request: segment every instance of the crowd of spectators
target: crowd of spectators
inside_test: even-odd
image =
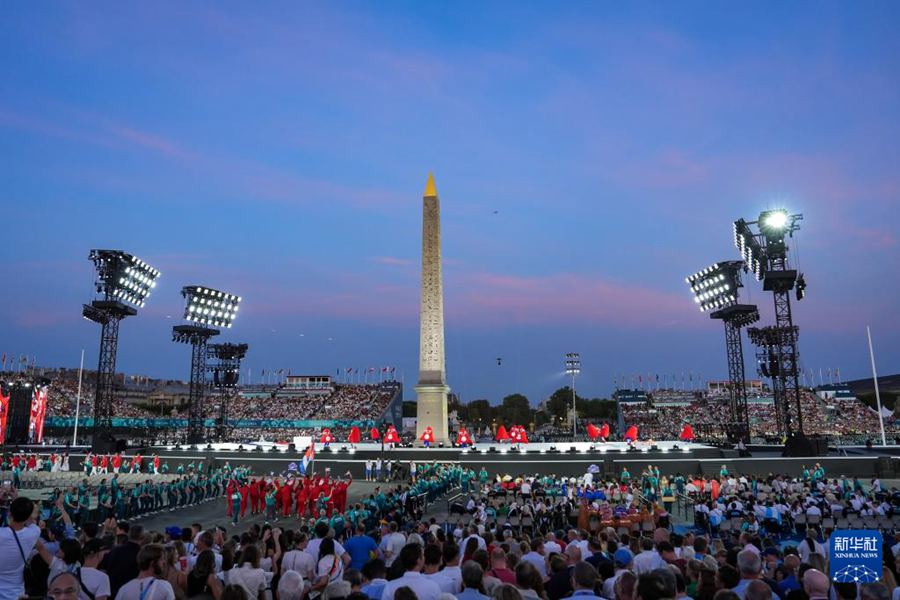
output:
[[[176,524],[190,509],[175,513],[163,532],[149,532],[138,524],[114,520],[59,528],[27,498],[16,498],[7,506],[11,525],[0,529],[0,600],[18,598],[23,592],[55,598],[162,600],[197,598],[220,600],[338,600],[662,600],[887,600],[897,593],[900,538],[885,543],[883,568],[878,583],[832,583],[828,576],[828,528],[808,517],[880,510],[892,516],[900,506],[900,491],[882,489],[881,483],[829,479],[817,464],[801,478],[776,475],[758,478],[723,472],[713,478],[662,476],[650,465],[640,473],[595,479],[590,473],[578,479],[548,475],[486,476],[454,465],[420,465],[416,482],[353,504],[344,512],[286,521],[284,527],[255,523],[240,535],[220,527]],[[441,522],[423,514],[410,497],[421,492],[437,497],[451,486],[460,486],[468,502]],[[698,526],[676,534],[667,516],[668,488],[679,489],[697,505]],[[797,521],[805,514],[809,528],[796,540],[776,517]],[[725,530],[715,517],[718,511],[741,526]]]
[[[641,439],[677,439],[685,422],[690,423],[698,440],[713,441],[724,439],[725,430],[722,424],[728,421],[728,405],[726,400],[706,397],[692,401],[688,406],[669,406],[646,403],[621,405],[625,424],[637,426]],[[805,390],[801,392],[804,430],[809,435],[821,435],[827,437],[832,444],[862,444],[871,439],[879,429],[878,414],[858,399],[835,399],[823,400],[813,393]],[[778,439],[778,429],[774,403],[751,398],[747,408],[753,440]],[[884,419],[886,433],[892,438],[900,433],[900,422],[891,416]]]

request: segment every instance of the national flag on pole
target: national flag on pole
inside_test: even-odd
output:
[[[346,373],[349,374],[353,372],[353,368],[351,366],[350,368],[346,368]]]
[[[381,369],[381,373],[385,373],[388,372],[388,367],[382,367]]]
[[[36,361],[36,356],[33,355],[31,360],[31,364],[32,368],[35,367]]]
[[[374,373],[376,372],[376,368],[374,367],[370,367],[368,370],[369,373]]]
[[[308,467],[314,460],[315,456],[315,450],[313,441],[311,441],[310,444],[303,457],[300,466],[300,472],[305,475]]]
[[[396,368],[394,367],[390,367],[390,373],[394,373]]]

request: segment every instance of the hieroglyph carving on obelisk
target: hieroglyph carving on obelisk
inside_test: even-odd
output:
[[[440,204],[433,176],[429,174],[423,198],[422,261],[420,316],[420,346],[419,381],[416,387],[417,397],[417,439],[427,427],[432,427],[436,441],[448,441],[447,406],[447,396],[449,389],[446,383],[444,337],[442,270],[440,214]]]

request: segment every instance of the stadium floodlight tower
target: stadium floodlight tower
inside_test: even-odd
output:
[[[729,422],[726,426],[727,437],[733,442],[742,441],[749,444],[750,434],[741,328],[756,322],[759,318],[759,313],[756,305],[738,303],[738,288],[742,287],[740,272],[744,267],[744,261],[722,261],[714,264],[686,278],[701,312],[711,311],[710,318],[720,320],[724,322],[729,379]]]
[[[774,292],[775,325],[747,330],[751,340],[758,348],[759,370],[761,375],[771,377],[779,430],[786,440],[785,455],[807,455],[813,450],[804,433],[799,381],[799,356],[797,346],[799,330],[793,323],[790,296],[791,290],[795,290],[798,302],[805,296],[806,283],[803,274],[789,268],[787,238],[799,229],[799,222],[804,217],[800,214],[791,214],[783,209],[762,211],[757,221],[750,222],[740,219],[734,223],[735,245],[741,252],[757,280],[763,281],[763,290]],[[756,225],[759,233],[753,231],[750,225]]]
[[[192,345],[189,397],[189,412],[187,442],[193,446],[204,441],[205,408],[204,403],[207,384],[207,372],[208,342],[210,338],[220,334],[218,327],[230,328],[237,314],[241,300],[239,296],[202,286],[187,286],[182,289],[182,295],[186,300],[184,318],[193,324],[173,326],[173,341]]]
[[[101,325],[100,347],[95,389],[94,418],[92,445],[95,452],[107,452],[114,449],[115,441],[112,432],[113,401],[119,327],[121,320],[137,314],[137,308],[143,307],[160,274],[158,270],[131,254],[118,250],[92,249],[88,256],[95,266],[96,274],[95,289],[98,297],[89,304],[83,305],[83,317]]]
[[[219,397],[219,412],[216,422],[216,438],[220,441],[224,441],[226,434],[229,397],[238,385],[242,360],[246,355],[248,348],[246,343],[237,344],[233,343],[223,343],[219,344],[209,344],[206,357],[214,362],[206,368],[214,374],[212,384]]]
[[[565,357],[566,374],[572,376],[572,402],[573,424],[572,428],[573,434],[573,442],[576,441],[577,429],[576,393],[575,390],[575,377],[581,373],[581,361],[579,353],[567,353]]]

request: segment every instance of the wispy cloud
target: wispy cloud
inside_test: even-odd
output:
[[[390,256],[377,256],[371,258],[370,261],[374,263],[392,266],[405,267],[413,265],[414,261],[410,259]]]

